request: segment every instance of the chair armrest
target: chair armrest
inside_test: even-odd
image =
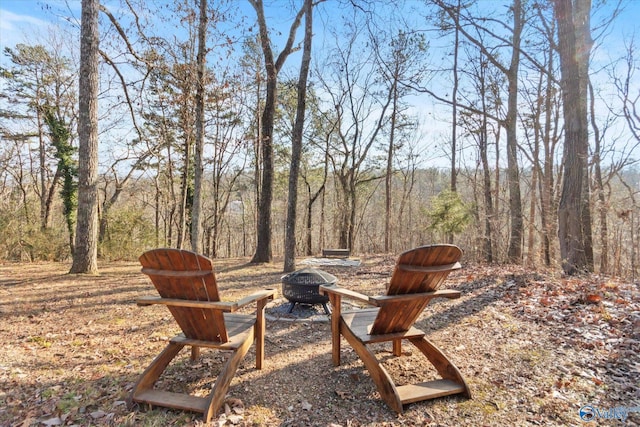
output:
[[[218,301],[203,301],[154,297],[151,296],[139,298],[136,302],[138,306],[145,306],[157,304],[168,306],[209,309],[214,309],[221,310],[225,312],[233,312],[253,302],[265,299],[272,299],[276,293],[276,291],[272,289],[267,289],[269,290],[260,291],[241,299],[236,302]]]
[[[405,300],[426,299],[442,298],[455,299],[461,297],[461,291],[444,289],[430,292],[420,293],[414,293],[394,295],[388,295],[372,297],[370,299],[372,305],[379,306],[392,301],[397,302]]]
[[[273,299],[277,292],[275,289],[264,289],[266,290],[259,291],[241,299],[236,302],[236,309],[240,308],[259,300],[268,299]]]
[[[323,295],[330,294],[336,294],[360,301],[371,304],[370,297],[366,295],[340,287],[336,285],[319,285],[319,293]]]
[[[157,304],[168,306],[172,306],[193,308],[214,309],[230,312],[237,310],[238,304],[233,302],[211,301],[202,301],[154,297],[148,296],[150,297],[143,297],[136,300],[137,305],[141,306],[145,306]]]

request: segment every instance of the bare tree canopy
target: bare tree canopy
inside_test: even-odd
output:
[[[249,257],[255,264],[284,260],[283,270],[294,270],[301,256],[314,256],[329,248],[350,250],[352,254],[394,253],[430,242],[452,242],[462,247],[468,260],[546,266],[570,275],[588,271],[632,277],[638,274],[640,208],[638,204],[638,61],[633,17],[640,13],[638,2],[540,1],[503,0],[487,2],[440,0],[425,2],[315,1],[269,2],[261,0],[236,1],[146,2],[140,0],[84,2],[63,7],[54,2],[36,10],[11,1],[0,18],[16,28],[29,16],[44,25],[27,40],[17,30],[1,34],[5,54],[0,60],[0,136],[0,259],[72,261],[73,272],[96,272],[98,259],[133,259],[152,246],[191,249],[211,257]]]

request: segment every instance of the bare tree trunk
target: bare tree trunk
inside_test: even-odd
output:
[[[262,134],[261,138],[262,170],[260,196],[258,205],[257,224],[257,235],[256,250],[251,262],[255,263],[272,261],[271,236],[271,207],[273,195],[273,136],[275,113],[277,97],[277,81],[278,73],[287,58],[292,51],[296,31],[299,26],[304,10],[304,6],[298,12],[291,26],[288,38],[285,47],[275,60],[273,53],[265,16],[263,2],[262,0],[248,0],[256,11],[259,27],[260,41],[264,57],[264,62],[267,79],[266,96],[265,105],[262,116]]]
[[[410,204],[412,192],[416,181],[416,163],[410,158],[413,156],[409,156],[409,161],[406,170],[403,175],[403,192],[398,211],[398,220],[400,224],[412,224],[411,211],[411,206]],[[405,247],[409,246],[411,247],[410,237],[412,234],[411,230],[404,227],[400,227],[400,239],[405,242]],[[407,208],[408,201],[409,203],[409,212],[408,217],[405,221],[405,212]]]
[[[571,275],[593,270],[590,242],[590,216],[590,209],[587,197],[589,188],[583,188],[587,182],[588,140],[587,90],[589,54],[592,43],[590,35],[589,12],[591,8],[591,0],[578,0],[574,6],[572,0],[554,0],[554,11],[558,26],[558,43],[560,56],[562,93],[565,129],[565,144],[564,177],[560,202],[558,210],[558,230],[563,269],[566,274]]]
[[[458,107],[457,96],[459,83],[458,70],[459,38],[459,24],[458,20],[461,6],[460,0],[458,0],[455,11],[455,17],[456,21],[454,37],[453,79],[452,98],[451,96],[452,104],[451,154],[451,172],[450,189],[453,193],[457,191],[457,138],[457,124],[458,116],[457,111]]]
[[[306,181],[308,196],[306,227],[306,249],[305,253],[309,256],[313,255],[312,242],[312,212],[313,206],[320,196],[323,196],[326,187],[326,183],[328,175],[328,166],[329,158],[328,154],[330,134],[327,135],[324,155],[323,172],[323,178],[322,183],[316,192],[312,196],[311,191],[311,187],[310,182]],[[321,248],[323,245],[323,240],[322,236],[323,230],[323,222],[324,212],[320,212],[322,216],[319,233],[320,235],[319,244]],[[324,203],[323,201],[321,208],[324,211]]]
[[[289,179],[288,202],[286,225],[284,266],[284,272],[290,272],[295,270],[296,221],[298,192],[297,190],[302,148],[303,131],[305,117],[306,103],[307,82],[311,59],[312,31],[313,27],[312,16],[312,11],[313,5],[312,0],[304,0],[305,18],[305,31],[302,60],[297,87],[297,104],[296,115],[292,137],[292,149]]]
[[[457,133],[458,107],[457,96],[459,83],[458,70],[459,40],[459,17],[461,4],[460,0],[458,0],[455,10],[455,19],[456,21],[454,37],[453,79],[452,98],[451,96],[452,108],[451,144],[451,166],[450,189],[453,192],[457,192]],[[454,238],[454,233],[448,233],[447,238],[448,243],[453,244]]]
[[[325,221],[326,217],[325,213],[326,203],[326,185],[321,194],[320,218],[319,241],[319,247],[322,248],[325,246]],[[325,159],[325,168],[326,174],[328,171],[328,155]]]
[[[189,216],[188,211],[189,207],[190,179],[189,173],[191,168],[191,155],[192,147],[190,135],[185,135],[184,148],[184,164],[181,173],[180,196],[179,216],[177,248],[179,249],[183,249],[186,241],[188,218]]]
[[[160,198],[161,192],[158,181],[159,166],[158,164],[156,176],[154,178],[154,193],[155,191],[154,200],[154,219],[155,231],[154,235],[155,239],[155,246],[156,248],[160,247],[160,238],[159,234],[160,220]]]
[[[479,136],[480,140],[479,148],[481,161],[483,172],[483,192],[485,208],[483,248],[483,256],[485,260],[490,263],[494,261],[493,246],[493,231],[492,223],[495,215],[491,187],[491,174],[488,156],[488,131],[487,114],[482,114],[482,123]],[[481,74],[480,82],[481,86],[481,93],[482,111],[486,113],[487,110],[486,101],[487,90],[486,92],[485,66],[481,66],[480,70]],[[483,58],[482,54],[480,62],[484,62]],[[500,185],[496,184],[497,188]]]
[[[554,89],[553,62],[554,54],[553,43],[549,42],[548,61],[546,72],[545,107],[545,121],[544,134],[542,137],[542,142],[544,150],[544,163],[542,167],[542,175],[539,181],[541,186],[540,190],[541,206],[540,212],[542,232],[542,240],[544,263],[548,268],[551,264],[552,257],[551,241],[551,237],[553,233],[552,209],[554,189],[553,174],[553,154],[555,145],[552,140],[551,128],[552,122],[553,93]],[[553,39],[553,34],[549,34],[550,41]]]
[[[85,273],[96,274],[98,270],[97,263],[98,202],[97,193],[98,141],[98,119],[97,114],[99,45],[98,32],[98,16],[99,4],[98,0],[82,0],[81,31],[81,52],[79,82],[79,112],[78,125],[79,147],[78,206],[75,246],[73,257],[73,262],[70,273]]]
[[[271,239],[271,211],[273,179],[273,150],[272,139],[276,97],[277,75],[274,70],[267,72],[267,90],[265,104],[261,119],[262,123],[262,133],[260,142],[261,166],[260,186],[257,215],[257,235],[256,250],[252,260],[253,263],[264,262],[270,262],[272,258]],[[273,58],[270,65],[265,66],[268,70],[273,67]],[[265,63],[269,63],[269,59],[265,59]]]
[[[339,225],[338,246],[341,248],[350,248],[350,235],[349,233],[351,229],[350,222],[351,215],[350,214],[351,211],[349,194],[349,185],[346,177],[338,176],[341,188],[338,194],[340,198],[338,205],[339,209],[338,217]]]
[[[532,175],[530,189],[530,201],[529,214],[528,235],[527,258],[528,266],[535,267],[538,258],[535,253],[535,245],[536,231],[535,222],[537,199],[537,192],[539,188],[538,181],[541,180],[540,165],[540,143],[542,136],[540,121],[542,113],[542,109],[543,97],[542,97],[544,82],[544,73],[540,72],[536,93],[538,94],[533,111],[533,123],[534,141],[532,149]]]
[[[48,221],[50,208],[50,204],[47,203],[46,178],[46,169],[45,165],[46,161],[46,146],[43,133],[42,126],[43,121],[41,108],[36,109],[38,127],[39,155],[40,188],[39,192],[40,204],[40,208],[41,230],[45,230],[48,226]],[[55,188],[54,184],[51,189]]]
[[[590,95],[590,112],[591,124],[594,134],[594,142],[595,142],[593,162],[594,172],[594,178],[598,201],[598,209],[600,228],[599,236],[600,248],[600,259],[599,274],[605,274],[609,273],[609,266],[608,223],[607,216],[609,209],[605,193],[601,167],[601,137],[600,130],[596,122],[595,109],[595,103],[592,83],[589,81],[588,87]]]
[[[517,137],[516,133],[517,125],[518,72],[520,57],[520,43],[523,24],[523,13],[521,0],[513,0],[514,25],[512,42],[513,44],[511,62],[507,75],[509,88],[508,99],[508,108],[506,120],[507,136],[507,172],[509,192],[510,220],[511,225],[508,252],[509,262],[520,263],[522,259],[523,229],[522,207],[518,159],[517,158]]]
[[[350,204],[349,215],[348,239],[347,244],[342,248],[347,248],[354,251],[355,235],[356,214],[357,204],[357,197],[355,181],[351,178],[350,183],[349,200]]]
[[[312,219],[313,203],[315,199],[312,200],[311,190],[311,186],[307,182],[307,188],[308,200],[306,212],[306,218],[305,241],[306,241],[305,248],[305,253],[308,257],[312,255]],[[318,192],[316,195],[320,194]]]
[[[534,267],[536,264],[536,259],[534,247],[535,243],[535,227],[537,191],[538,171],[538,167],[532,167],[532,174],[530,190],[530,196],[529,217],[528,232],[527,259],[528,265]],[[537,163],[537,153],[534,154]]]
[[[201,218],[203,197],[202,193],[204,168],[203,163],[203,153],[205,128],[204,111],[205,85],[206,43],[207,27],[208,23],[207,6],[207,0],[200,0],[198,36],[197,70],[196,93],[196,132],[195,145],[194,178],[193,203],[191,221],[191,246],[192,250],[198,253],[202,253],[202,222]]]
[[[384,250],[387,254],[391,251],[392,245],[391,215],[392,197],[392,193],[391,189],[392,185],[395,136],[396,124],[398,112],[398,85],[397,76],[394,78],[391,90],[393,99],[392,103],[391,124],[388,148],[387,153],[387,161],[385,179],[385,225],[384,246]]]

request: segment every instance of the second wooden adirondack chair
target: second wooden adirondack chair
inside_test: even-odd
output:
[[[333,308],[331,320],[332,340],[332,358],[335,366],[340,365],[340,337],[344,336],[363,362],[372,377],[383,400],[398,413],[403,413],[403,405],[453,394],[462,394],[470,398],[471,392],[457,367],[434,345],[425,337],[425,333],[413,326],[416,321],[429,302],[436,297],[459,298],[460,291],[439,289],[450,272],[460,268],[459,260],[463,252],[455,245],[430,245],[410,250],[401,254],[398,259],[385,296],[371,297],[333,285],[320,285],[320,293],[328,295]],[[435,368],[441,379],[413,384],[397,386],[386,369],[382,365],[368,345],[381,342],[393,342],[393,355],[401,356],[401,340],[407,340],[417,347]],[[341,312],[341,297],[356,299],[377,308]]]
[[[173,249],[156,249],[144,253],[140,258],[143,273],[149,276],[161,297],[142,298],[137,301],[138,305],[158,304],[167,306],[183,332],[171,339],[165,349],[158,355],[144,372],[133,389],[130,399],[134,402],[202,413],[205,422],[209,422],[223,404],[232,379],[239,365],[256,338],[256,368],[261,370],[264,358],[265,305],[275,294],[274,290],[261,291],[235,302],[220,302],[212,262],[207,258],[190,251]],[[198,357],[200,347],[229,351],[230,355],[218,376],[211,392],[206,398],[154,389],[154,385],[169,364],[185,346],[192,346],[192,360]],[[231,313],[253,302],[257,303],[256,315]]]

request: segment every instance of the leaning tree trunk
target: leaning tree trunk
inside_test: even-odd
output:
[[[300,24],[305,9],[304,6],[299,10],[291,26],[286,45],[275,60],[274,57],[264,11],[263,0],[248,0],[256,12],[259,27],[260,41],[264,57],[264,62],[267,79],[265,104],[262,116],[262,134],[260,139],[262,159],[262,170],[260,196],[258,200],[257,232],[256,250],[251,263],[268,262],[272,261],[271,236],[271,207],[273,195],[273,181],[274,177],[273,158],[273,141],[274,125],[277,97],[277,81],[278,73],[286,59],[293,50],[293,45],[296,31]]]
[[[312,9],[313,5],[312,0],[305,0],[305,30],[303,54],[297,87],[297,106],[292,138],[292,153],[289,180],[288,207],[287,211],[285,245],[284,272],[291,272],[295,270],[296,221],[298,192],[297,190],[302,148],[303,131],[306,106],[307,81],[311,59],[312,25]]]
[[[82,0],[81,29],[81,50],[79,81],[79,109],[78,126],[79,148],[78,191],[78,209],[75,244],[73,256],[73,262],[70,273],[97,273],[98,213],[97,180],[98,152],[98,119],[97,114],[99,45],[98,34],[98,16],[99,4],[98,0]]]

